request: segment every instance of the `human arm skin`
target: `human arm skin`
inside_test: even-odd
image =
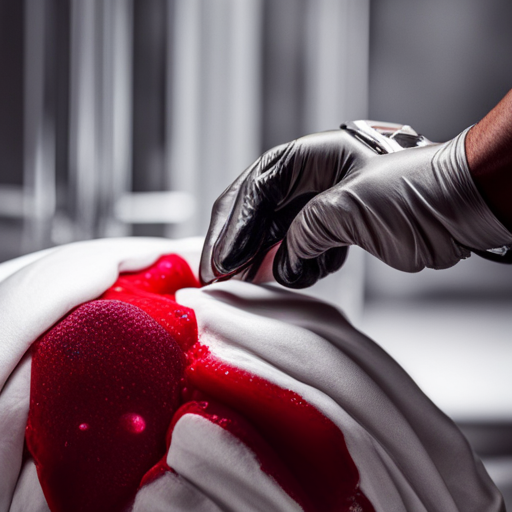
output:
[[[466,137],[466,152],[469,169],[480,193],[490,208],[497,217],[508,229],[512,231],[512,90],[510,90],[497,106],[492,110],[477,124],[471,128]]]

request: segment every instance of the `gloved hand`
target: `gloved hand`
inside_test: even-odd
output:
[[[464,145],[466,131],[447,143],[412,148],[389,154],[379,154],[358,139],[349,130],[342,129],[307,136],[268,151],[243,173],[216,201],[201,261],[201,278],[204,283],[225,278],[251,265],[255,267],[269,249],[282,240],[274,260],[273,274],[277,281],[286,286],[300,288],[312,285],[320,278],[340,268],[345,258],[347,245],[358,245],[394,268],[409,272],[419,271],[426,267],[439,269],[449,267],[470,255],[470,249],[484,250],[511,244],[512,236],[493,215],[477,191],[467,167]]]

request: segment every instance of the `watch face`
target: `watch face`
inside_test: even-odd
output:
[[[382,154],[397,152],[407,148],[417,147],[432,144],[432,142],[422,135],[418,134],[414,129],[407,125],[367,120],[358,120],[347,123],[340,127],[347,130],[377,153]]]

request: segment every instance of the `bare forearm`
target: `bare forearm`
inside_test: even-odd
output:
[[[497,217],[508,229],[512,231],[512,89],[492,111],[487,114],[484,118],[469,131],[466,140],[466,151],[468,164],[476,185],[485,201]]]

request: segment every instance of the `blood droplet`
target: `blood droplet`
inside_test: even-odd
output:
[[[143,432],[146,427],[146,423],[143,417],[137,414],[133,413],[125,413],[120,419],[120,423],[122,427],[127,431],[134,434],[139,434]]]

